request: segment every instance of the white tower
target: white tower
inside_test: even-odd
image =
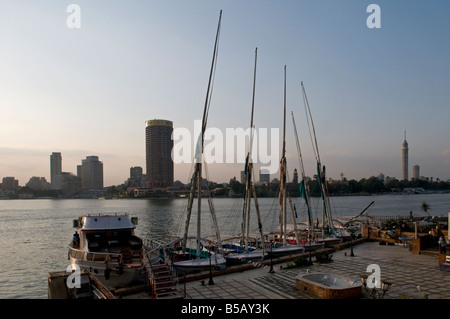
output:
[[[404,131],[404,140],[402,146],[402,180],[408,180],[408,150],[409,150],[407,141],[406,140],[406,131]]]

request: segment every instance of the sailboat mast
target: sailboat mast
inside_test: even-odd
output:
[[[245,173],[246,178],[245,187],[244,212],[243,216],[242,239],[244,246],[245,251],[247,251],[249,246],[250,219],[250,212],[252,192],[252,178],[253,166],[251,154],[253,145],[253,136],[254,131],[253,124],[254,110],[256,79],[257,53],[257,48],[255,48],[254,76],[253,79],[252,105],[251,110],[250,135],[249,150],[247,154]]]
[[[252,100],[251,119],[250,125],[251,133],[253,130],[253,121],[254,109],[255,97],[256,77],[257,59],[257,48],[255,48],[255,52],[254,71],[253,83]],[[251,143],[253,142],[252,140],[253,134],[251,134],[251,135],[250,146],[253,146],[252,145]],[[250,147],[250,153],[252,149],[251,147]]]
[[[212,78],[214,73],[215,67],[216,58],[218,49],[218,44],[220,32],[221,19],[222,15],[222,11],[221,9],[220,13],[218,25],[216,33],[215,43],[214,48],[212,61],[209,78],[204,108],[202,123],[202,138],[201,142],[202,148],[202,153],[203,153],[204,131],[205,133],[207,122],[207,118],[209,111],[210,100],[212,89]]]
[[[218,47],[222,14],[222,10],[221,9],[216,34],[213,54],[207,89],[202,121],[202,129],[197,141],[195,159],[195,167],[193,175],[191,179],[191,191],[188,204],[185,231],[182,243],[183,248],[186,248],[189,227],[195,193],[195,186],[197,187],[198,195],[197,234],[197,250],[196,255],[198,259],[200,257],[201,239],[201,211],[202,167],[204,144],[204,135],[206,128],[212,91],[212,81],[215,69]]]
[[[197,226],[197,238],[196,257],[200,259],[201,241],[201,207],[202,177],[202,165],[201,163],[197,163],[198,169],[198,178],[197,182],[198,188],[198,195],[197,202],[198,200]]]
[[[321,187],[321,192],[323,209],[322,226],[322,233],[324,236],[325,226],[325,220],[327,220],[329,230],[332,234],[334,232],[333,228],[332,217],[327,187],[325,166],[323,166],[323,171],[322,169],[315,130],[315,129],[310,109],[303,82],[301,84],[305,106],[307,114],[308,124],[310,119],[312,129],[314,141],[313,146],[317,163],[317,168],[318,180]]]
[[[286,211],[286,173],[285,142],[286,120],[286,64],[284,67],[284,101],[283,124],[283,134],[282,157],[282,181],[280,181],[282,184],[282,228],[281,226],[283,245],[286,245],[286,228],[287,224]]]
[[[300,193],[301,197],[303,197],[307,208],[308,222],[308,229],[309,239],[311,239],[312,224],[311,213],[309,202],[309,197],[308,188],[306,185],[305,171],[303,161],[297,130],[293,112],[291,112],[293,123],[294,130],[296,141],[297,150],[298,152],[299,164],[301,172],[302,180],[300,184]]]
[[[284,67],[284,106],[283,125],[283,137],[282,154],[283,159],[285,156],[285,138],[286,114],[286,64]]]

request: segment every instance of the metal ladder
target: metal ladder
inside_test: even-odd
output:
[[[168,264],[160,264],[156,265],[151,265],[151,269],[150,284],[152,288],[152,297],[155,299],[179,299],[184,298],[184,292],[179,290],[177,276],[173,272]]]
[[[147,258],[144,258],[144,263],[146,271],[148,278],[148,283],[151,289],[150,293],[154,299],[180,299],[185,298],[185,289],[181,290],[178,284],[178,278],[175,272],[172,268],[168,263],[154,264],[151,263],[151,259],[148,251],[144,251]],[[169,260],[166,257],[165,260]]]

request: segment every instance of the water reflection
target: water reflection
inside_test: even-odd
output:
[[[72,220],[84,214],[115,213],[127,213],[140,220],[135,233],[140,237],[165,241],[172,235],[181,235],[185,226],[185,216],[183,212],[187,203],[187,199],[140,199],[118,200],[8,200],[0,201],[0,294],[0,298],[47,298],[47,272],[63,270],[68,265],[67,254],[67,246],[73,234]],[[429,214],[433,216],[447,216],[450,205],[450,194],[430,194],[426,195],[398,195],[331,197],[333,217],[354,216],[360,213],[372,200],[376,202],[368,211],[369,215],[397,215],[408,216],[411,210],[414,216],[424,216],[421,205],[425,200],[430,206]],[[217,198],[213,201],[220,230],[222,237],[240,232],[242,217],[242,199]],[[278,200],[274,198],[259,198],[258,202],[261,210],[263,230],[268,231],[278,226]],[[207,200],[202,200],[202,234],[212,235],[211,219]],[[307,220],[302,200],[298,198],[292,198],[297,209],[298,221]],[[196,233],[197,202],[195,201],[191,219],[190,236]],[[316,204],[314,219],[321,218],[321,207],[319,199],[312,199]],[[251,224],[256,228],[257,222],[252,220]],[[257,218],[254,212],[252,218]]]

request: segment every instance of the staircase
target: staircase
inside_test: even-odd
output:
[[[155,299],[180,299],[184,298],[184,292],[180,291],[178,287],[178,281],[176,277],[170,268],[168,264],[160,264],[156,265],[150,265],[150,274],[149,278],[152,291],[152,297]]]

